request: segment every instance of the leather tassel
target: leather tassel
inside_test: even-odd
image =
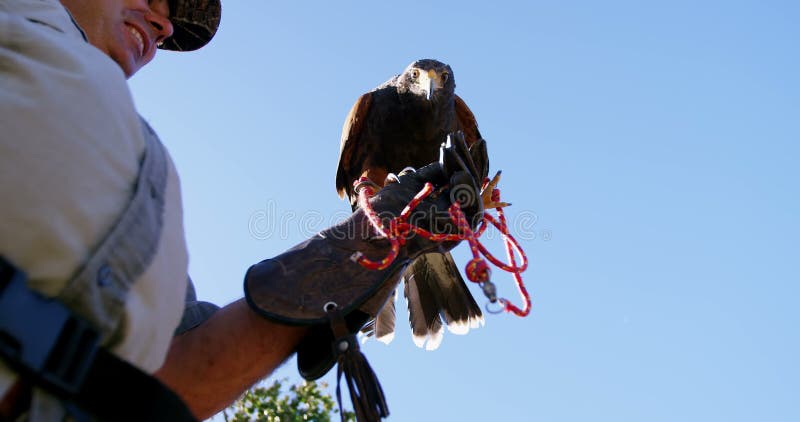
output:
[[[341,420],[345,422],[341,394],[341,379],[343,374],[347,384],[357,421],[362,422],[378,422],[389,415],[388,407],[384,394],[377,377],[360,349],[356,336],[348,331],[343,318],[339,312],[333,311],[331,317],[331,325],[336,339],[332,344],[337,360],[337,383],[336,392]]]

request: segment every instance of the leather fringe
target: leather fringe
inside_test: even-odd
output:
[[[382,389],[376,375],[361,351],[356,336],[348,331],[343,317],[338,311],[332,311],[331,325],[334,333],[335,340],[332,346],[337,357],[337,383],[336,392],[341,420],[345,421],[341,395],[341,378],[343,374],[347,384],[357,421],[362,422],[378,422],[389,415],[388,406]]]

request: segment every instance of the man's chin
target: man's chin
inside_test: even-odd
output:
[[[130,66],[127,68],[123,67],[123,71],[125,72],[127,78],[131,77],[139,70],[144,67],[150,62],[151,62],[153,57],[147,59],[133,60],[130,62]]]
[[[126,52],[123,54],[119,54],[111,56],[111,57],[120,67],[125,75],[126,79],[132,77],[137,71],[143,67],[145,63],[142,63],[135,58],[132,53]]]

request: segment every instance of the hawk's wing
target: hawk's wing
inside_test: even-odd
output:
[[[481,135],[478,129],[478,125],[474,115],[464,101],[458,95],[454,95],[455,99],[455,110],[457,119],[459,123],[459,128],[464,134],[466,142],[472,153],[473,159],[482,179],[485,179],[488,175],[489,169],[488,154],[485,152],[486,148],[486,144]]]
[[[468,146],[472,146],[481,137],[476,119],[474,115],[463,99],[461,99],[458,95],[454,95],[456,116],[458,120],[460,128],[464,133],[466,142]]]
[[[372,91],[361,96],[355,103],[348,114],[343,126],[340,144],[340,149],[336,179],[336,187],[340,197],[350,196],[352,192],[352,184],[355,177],[354,173],[360,173],[366,157],[364,150],[365,146],[360,144],[361,133],[372,101],[373,96]]]

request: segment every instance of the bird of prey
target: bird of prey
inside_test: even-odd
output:
[[[363,176],[382,186],[389,175],[398,173],[407,167],[417,168],[438,160],[440,146],[451,132],[462,131],[470,151],[483,148],[485,158],[485,143],[480,134],[475,117],[464,101],[454,93],[455,83],[453,72],[448,65],[432,59],[414,61],[401,73],[371,91],[360,96],[345,119],[341,137],[340,153],[335,185],[340,196],[348,198],[354,211],[357,206],[357,197],[353,189],[353,181]],[[408,304],[409,318],[415,345],[431,350],[436,349],[442,340],[444,324],[451,332],[462,334],[483,324],[483,315],[467,287],[450,253],[428,253],[414,260],[403,274],[405,296]],[[365,326],[364,332],[386,343],[393,339],[395,320],[395,291],[376,317]],[[488,160],[484,159],[482,163],[476,163],[485,179],[488,172]]]

